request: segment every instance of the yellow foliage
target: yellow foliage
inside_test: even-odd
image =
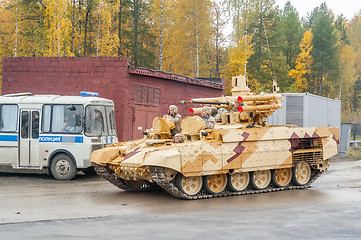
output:
[[[346,44],[347,45],[341,46],[340,52],[340,56],[341,78],[342,82],[341,89],[341,93],[342,107],[344,112],[352,111],[351,110],[351,108],[353,96],[353,88],[355,83],[356,77],[356,72],[355,65],[356,55],[354,50],[351,46]]]
[[[48,27],[44,37],[47,49],[44,54],[46,56],[73,56],[70,49],[69,38],[71,30],[71,23],[67,15],[68,11],[67,10],[67,1],[63,0],[45,0],[43,5],[47,6],[45,10],[44,25]]]
[[[226,95],[230,94],[231,86],[231,81],[233,76],[245,75],[246,74],[245,69],[246,71],[245,66],[247,63],[250,56],[254,53],[253,48],[252,50],[253,44],[251,43],[252,39],[252,35],[247,35],[249,36],[244,35],[236,46],[230,49],[230,59],[228,64],[225,68],[226,88]],[[256,87],[260,84],[255,80],[249,84],[253,86],[253,88],[258,88]]]
[[[195,1],[183,0],[179,0],[169,4],[174,4],[173,13],[164,29],[163,36],[163,70],[193,77],[197,77],[197,67],[199,70],[199,75],[204,76],[207,71],[208,65],[201,63],[206,63],[206,59],[208,47],[211,40],[209,37],[211,30],[211,20],[212,22],[210,11],[212,4],[212,2],[208,0],[199,0]],[[168,1],[164,1],[165,4]]]
[[[1,90],[2,72],[2,67],[3,57],[4,55],[8,57],[12,56],[14,48],[14,39],[13,30],[15,29],[12,19],[13,21],[13,16],[11,12],[6,7],[9,3],[5,1],[0,1],[0,88]]]
[[[304,91],[308,86],[307,80],[304,76],[311,71],[311,65],[313,60],[310,51],[311,53],[312,47],[313,48],[312,44],[312,40],[313,36],[310,28],[309,30],[305,32],[302,40],[300,44],[300,47],[301,51],[299,55],[296,60],[296,64],[295,69],[291,69],[288,75],[294,79],[295,79],[295,86],[297,90],[298,94]]]
[[[118,45],[119,41],[117,34],[116,34],[111,31],[112,23],[111,19],[112,15],[111,14],[111,10],[108,5],[104,4],[102,4],[98,12],[98,31],[99,37],[97,37],[98,44],[97,48],[99,52],[98,56],[111,56],[116,54],[117,52]]]

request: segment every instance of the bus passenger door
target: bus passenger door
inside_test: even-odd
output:
[[[39,152],[39,122],[40,124],[39,117],[39,109],[21,109],[21,115],[19,141],[19,166],[22,167],[31,167],[29,166],[35,167],[40,165]]]

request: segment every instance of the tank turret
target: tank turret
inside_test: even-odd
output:
[[[251,92],[247,85],[245,76],[232,77],[232,91],[231,89],[232,96],[224,96],[212,98],[195,98],[178,102],[181,104],[199,104],[202,106],[211,106],[215,109],[225,108],[229,113],[223,113],[221,119],[222,124],[234,124],[241,123],[249,127],[260,126],[267,126],[266,122],[266,118],[272,115],[275,110],[282,108],[282,95],[276,93],[270,94],[263,93],[255,95]],[[198,108],[190,108],[190,113],[193,114],[201,113],[202,107]],[[217,110],[214,110],[215,114],[217,114]]]
[[[189,199],[196,199],[259,193],[306,188],[326,170],[331,157],[337,154],[339,128],[327,127],[317,127],[301,128],[294,126],[269,126],[265,119],[282,106],[282,96],[278,92],[277,84],[274,80],[274,92],[270,94],[253,94],[248,87],[244,75],[232,78],[232,96],[225,96],[205,98],[192,98],[179,103],[184,104],[198,104],[190,110],[191,116],[186,117],[181,121],[182,131],[172,136],[171,131],[175,124],[170,119],[158,117],[154,119],[152,127],[143,132],[145,138],[131,141],[116,143],[94,152],[91,157],[91,161],[99,175],[118,187],[127,191],[147,191],[161,188],[178,198]],[[210,114],[215,116],[216,123],[213,129],[207,128],[206,122],[200,116],[194,115],[201,113],[204,106],[208,106]]]

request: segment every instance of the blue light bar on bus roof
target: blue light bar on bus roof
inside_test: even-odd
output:
[[[80,94],[82,96],[95,96],[93,97],[99,96],[99,94],[95,92],[91,92],[81,91]]]

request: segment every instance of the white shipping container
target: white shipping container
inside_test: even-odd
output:
[[[341,101],[320,96],[308,93],[282,93],[283,99],[282,103],[283,107],[280,109],[275,111],[266,121],[271,125],[295,125],[299,127],[318,127],[323,126],[336,127],[341,128]]]

